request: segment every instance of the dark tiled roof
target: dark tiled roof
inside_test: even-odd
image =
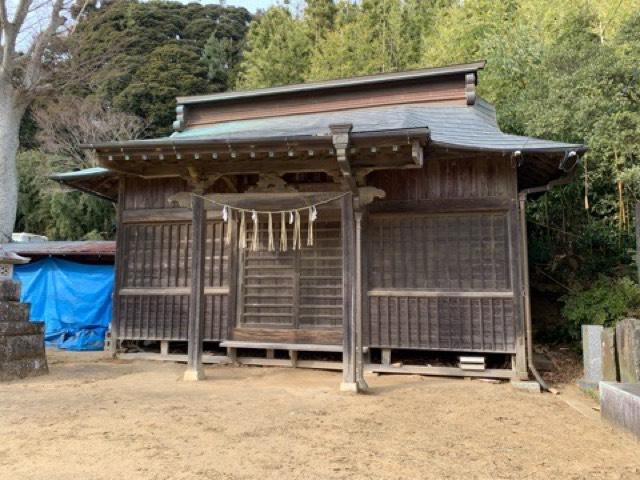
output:
[[[378,107],[329,112],[233,121],[188,130],[172,134],[171,139],[178,143],[182,140],[237,140],[259,138],[309,136],[330,136],[329,125],[340,123],[353,123],[353,133],[388,131],[427,127],[431,133],[431,142],[437,145],[463,149],[505,152],[521,151],[554,152],[584,149],[584,145],[566,143],[507,134],[501,132],[497,124],[495,110],[487,103],[480,100],[473,106],[447,106],[407,105]]]

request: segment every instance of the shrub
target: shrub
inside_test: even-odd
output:
[[[563,297],[564,305],[562,312],[567,322],[569,333],[573,339],[578,341],[582,324],[590,324],[610,326],[620,319],[640,312],[640,287],[628,277],[613,279],[601,276],[591,287],[585,290],[569,294]]]

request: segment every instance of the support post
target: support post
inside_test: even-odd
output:
[[[355,272],[355,234],[353,197],[350,193],[342,197],[341,206],[342,229],[343,271],[343,377],[340,390],[350,392],[358,392],[358,386],[356,372],[356,336],[355,313],[355,290],[354,286]]]
[[[368,386],[364,378],[363,339],[363,269],[362,246],[362,223],[363,213],[361,209],[355,212],[355,293],[355,344],[356,366],[356,379],[359,390],[367,391]]]
[[[206,232],[204,202],[201,196],[192,196],[192,263],[188,339],[188,364],[184,376],[184,380],[191,381],[201,380],[205,378],[202,361],[204,314],[204,276]]]

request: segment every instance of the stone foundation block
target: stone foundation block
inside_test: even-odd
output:
[[[29,358],[36,356],[41,356],[40,353],[44,351],[44,339],[40,332],[35,334],[9,336],[0,336],[0,361],[12,361]]]
[[[21,285],[19,282],[9,279],[0,279],[0,301],[19,301],[21,292]]]
[[[602,418],[634,434],[640,439],[640,384],[618,384],[610,382],[600,382],[600,408]]]
[[[640,383],[640,320],[629,318],[620,321],[616,326],[616,344],[617,350],[620,381],[624,383]]]
[[[32,376],[44,375],[48,373],[48,368],[45,356],[41,355],[42,356],[4,362],[0,362],[0,381],[4,381],[24,378]]]
[[[11,323],[28,322],[30,317],[30,304],[21,303],[14,301],[0,301],[0,322],[7,322]]]

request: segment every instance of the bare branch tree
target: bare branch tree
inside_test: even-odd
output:
[[[104,55],[76,60],[69,49],[74,44],[67,33],[74,1],[81,2],[85,0],[0,0],[0,243],[9,241],[14,226],[18,194],[16,160],[19,144],[20,123],[27,109],[35,99],[51,92],[52,88],[65,86],[94,74],[99,65],[105,62]],[[61,65],[66,66],[67,76],[56,79],[54,75]],[[82,3],[74,6],[76,11],[82,11]]]
[[[42,146],[47,152],[57,154],[63,157],[65,161],[57,166],[68,170],[93,166],[93,158],[88,158],[80,148],[80,144],[87,143],[97,143],[113,140],[128,140],[137,138],[144,130],[146,126],[144,121],[137,116],[112,109],[94,97],[83,98],[68,96],[64,96],[33,108],[33,116],[39,127],[37,137]]]

